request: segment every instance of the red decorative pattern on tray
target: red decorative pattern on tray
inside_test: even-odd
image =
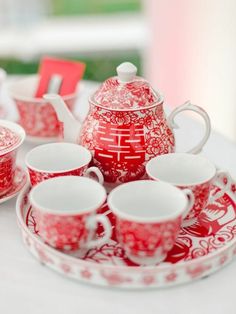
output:
[[[173,248],[169,253],[165,261],[167,262],[176,263],[183,261],[192,260],[210,253],[214,251],[236,238],[236,206],[234,201],[226,195],[214,204],[209,204],[205,210],[201,213],[198,221],[193,225],[182,229]],[[101,247],[88,250],[82,258],[97,263],[106,263],[116,265],[120,265],[135,266],[135,264],[128,259],[123,249],[114,237],[109,242]],[[34,233],[38,234],[38,230],[35,221],[34,212],[30,208],[26,222],[28,226]],[[110,220],[114,224],[113,216],[111,216],[108,207],[107,210],[107,214]],[[102,232],[99,232],[99,236],[101,236]]]
[[[76,279],[77,281],[89,283],[97,285],[128,288],[165,287],[186,283],[207,276],[220,269],[232,260],[236,254],[236,211],[235,200],[236,202],[235,181],[229,190],[223,196],[213,203],[208,205],[206,209],[200,214],[199,219],[194,225],[187,227],[181,229],[178,239],[173,248],[169,253],[165,261],[155,266],[140,267],[131,262],[127,257],[123,249],[117,241],[114,232],[111,240],[102,246],[87,250],[80,250],[68,253],[58,251],[50,247],[41,240],[34,216],[34,213],[29,206],[28,199],[29,186],[19,197],[17,208],[17,214],[18,220],[22,233],[23,239],[29,251],[42,263],[67,277]],[[109,209],[105,206],[98,211],[107,216],[114,226],[114,217]],[[101,237],[104,233],[100,225],[97,231],[97,237]],[[211,191],[212,195],[221,190],[221,187],[216,187]]]

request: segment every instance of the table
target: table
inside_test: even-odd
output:
[[[7,314],[36,314],[40,313],[75,314],[99,313],[108,314],[152,314],[156,313],[167,314],[199,314],[220,313],[235,314],[234,296],[236,289],[236,262],[232,263],[220,271],[207,278],[185,285],[159,290],[126,291],[114,289],[102,288],[81,284],[63,277],[41,265],[35,260],[25,248],[22,242],[20,232],[16,222],[15,207],[15,199],[0,206],[0,313]],[[236,179],[236,169],[235,165],[236,155],[236,145],[216,133],[212,132],[211,136],[204,150],[203,154],[213,161],[219,168],[228,169]],[[187,116],[183,115],[177,119],[182,128],[177,134],[177,144],[180,150],[191,146],[200,136],[202,128],[200,123]],[[82,94],[79,98],[76,112],[83,118],[86,113],[87,96],[97,88],[97,84],[90,82],[86,82]],[[33,144],[25,143],[19,154],[18,162],[22,164],[25,153],[32,148]]]

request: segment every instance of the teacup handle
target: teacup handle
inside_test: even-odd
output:
[[[90,235],[88,237],[88,242],[86,243],[86,247],[90,249],[91,248],[105,244],[111,238],[112,230],[112,228],[109,219],[105,216],[101,214],[93,216],[91,216],[87,219],[87,223],[86,224],[90,231]],[[104,231],[104,236],[98,239],[93,240],[91,239],[94,234],[97,227],[98,223],[101,223],[103,227]]]
[[[188,153],[192,153],[195,154],[200,153],[203,147],[207,141],[210,135],[211,127],[210,119],[208,115],[204,109],[198,106],[191,104],[189,100],[182,105],[173,110],[167,119],[167,121],[169,125],[172,129],[176,129],[180,127],[175,123],[174,119],[176,115],[184,111],[193,111],[199,114],[204,119],[205,125],[205,133],[202,139],[195,147],[188,151]]]
[[[85,175],[87,177],[91,177],[91,174],[95,175],[95,178],[96,176],[98,182],[99,182],[102,186],[104,182],[104,178],[102,172],[98,169],[100,168],[95,167],[91,167],[87,169],[86,168]]]
[[[226,178],[227,182],[222,189],[210,198],[209,203],[213,203],[218,199],[222,197],[225,193],[226,191],[230,189],[232,183],[232,179],[230,175],[227,171],[218,170],[215,177],[214,182],[213,180],[213,185],[218,183],[222,180],[222,176],[224,178]]]
[[[188,204],[187,207],[182,216],[184,220],[185,216],[186,217],[193,206],[195,201],[195,198],[193,192],[189,189],[183,189],[182,191],[186,196],[188,200]]]

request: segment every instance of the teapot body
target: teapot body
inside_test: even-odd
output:
[[[210,121],[208,115],[202,108],[187,102],[173,110],[169,117],[166,119],[163,107],[163,97],[151,87],[149,83],[144,79],[136,75],[137,69],[132,63],[125,62],[117,67],[117,76],[112,77],[107,79],[90,98],[90,110],[85,120],[82,125],[75,119],[59,95],[52,94],[44,95],[44,98],[51,103],[57,114],[58,120],[62,122],[63,128],[63,136],[66,142],[76,142],[84,146],[92,153],[94,165],[99,168],[102,173],[107,184],[117,185],[126,182],[142,179],[145,175],[145,166],[148,161],[155,156],[175,152],[175,141],[173,133],[173,129],[178,127],[174,120],[175,116],[184,111],[192,111],[197,113],[204,119],[205,125],[205,132],[200,142],[188,152],[193,153],[199,153],[208,139],[210,134]]]
[[[107,183],[118,184],[140,179],[145,175],[145,166],[148,160],[158,155],[174,152],[175,142],[173,133],[167,122],[163,109],[163,102],[155,104],[148,108],[133,110],[113,110],[101,107],[91,103],[89,113],[82,126],[79,138],[78,143],[89,149],[93,156],[93,162],[102,172]]]

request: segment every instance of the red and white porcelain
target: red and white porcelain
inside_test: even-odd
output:
[[[0,196],[0,204],[4,203],[9,200],[13,198],[19,194],[19,193],[27,183],[27,174],[21,167],[17,166],[15,172],[13,183],[10,190],[6,193],[4,195]]]
[[[177,127],[174,121],[175,116],[182,111],[189,110],[196,112],[202,116],[205,122],[205,133],[199,144],[190,151],[197,154],[202,148],[208,139],[210,132],[210,121],[208,115],[203,109],[188,102],[179,107],[172,112],[170,116],[166,119],[163,107],[163,97],[152,89],[148,82],[140,77],[136,76],[137,68],[132,64],[127,62],[120,65],[117,69],[118,76],[112,77],[105,81],[102,85],[89,100],[90,106],[89,112],[81,127],[78,121],[74,118],[58,95],[48,94],[43,97],[52,104],[57,114],[59,120],[63,122],[64,139],[68,142],[76,142],[84,146],[90,150],[93,156],[94,165],[98,167],[102,172],[106,182],[115,185],[139,179],[143,177],[145,173],[145,165],[148,160],[158,155],[169,153],[175,151],[175,142],[173,129]]]
[[[106,191],[100,184],[88,178],[72,176],[54,178],[44,181],[33,187],[29,196],[30,202],[34,210],[38,229],[43,240],[51,246],[60,250],[70,251],[98,246],[104,244],[110,238],[111,232],[111,227],[108,219],[103,215],[96,214],[96,212],[104,203],[106,199]],[[99,223],[102,224],[105,231],[104,237],[94,240],[93,237]]]
[[[88,283],[95,285],[133,289],[170,287],[179,284],[187,283],[200,278],[207,277],[211,274],[220,269],[232,261],[236,254],[236,184],[234,181],[223,196],[208,205],[200,214],[197,221],[194,225],[187,227],[182,227],[173,249],[169,253],[165,261],[158,265],[141,267],[136,265],[128,259],[123,249],[116,240],[114,232],[112,238],[108,242],[101,246],[86,250],[85,252],[74,252],[70,254],[56,250],[43,242],[35,219],[35,214],[29,203],[28,196],[30,186],[26,187],[18,197],[16,209],[18,222],[21,230],[23,240],[27,248],[40,263],[69,278],[73,278],[79,282]],[[222,181],[212,188],[211,195],[213,195],[221,190],[225,185],[226,178],[222,178]],[[113,224],[114,218],[105,205],[102,210],[110,219]],[[98,239],[103,233],[103,229],[98,227],[97,234]]]
[[[34,97],[35,92],[38,85],[39,79],[38,75],[33,75],[26,78],[17,81],[13,83],[9,86],[9,90],[10,94],[14,101],[15,101],[19,116],[18,122],[25,130],[27,135],[31,140],[38,139],[38,141],[47,140],[51,141],[59,136],[60,124],[58,120],[55,112],[52,106],[48,102],[43,99]],[[69,95],[63,96],[63,100],[64,100],[69,110],[73,110],[76,99],[76,94]]]
[[[174,244],[179,233],[182,220],[190,210],[194,202],[194,196],[190,190],[181,190],[167,183],[159,182],[148,180],[139,180],[141,181],[130,182],[122,185],[112,190],[108,197],[108,205],[115,217],[115,227],[116,237],[119,243],[126,253],[130,260],[140,265],[150,265],[158,263],[164,260]]]
[[[101,171],[96,167],[88,167],[92,159],[91,153],[85,148],[79,145],[74,144],[70,143],[52,143],[38,146],[27,153],[25,160],[28,170],[31,183],[33,186],[39,183],[44,180],[55,177],[62,176],[85,176],[92,177],[96,178],[99,183],[103,184],[104,180]]]
[[[21,146],[23,142],[25,137],[25,133],[23,129],[18,124],[4,120],[0,120],[0,196],[4,195],[10,191],[13,185],[15,175],[16,167],[16,161],[17,149]]]
[[[186,154],[182,153],[174,153],[155,157],[147,163],[146,170],[149,177],[154,180],[158,180],[169,183],[183,189],[189,189],[193,192],[195,199],[194,205],[182,223],[186,226],[193,224],[203,209],[205,208],[209,201],[211,186],[216,184],[223,177],[227,178],[227,183],[224,190],[223,188],[219,194],[218,192],[215,196],[211,196],[210,203],[214,202],[214,199],[221,197],[228,188],[232,182],[229,174],[224,171],[218,171],[215,166],[215,165],[205,158],[199,155]]]

